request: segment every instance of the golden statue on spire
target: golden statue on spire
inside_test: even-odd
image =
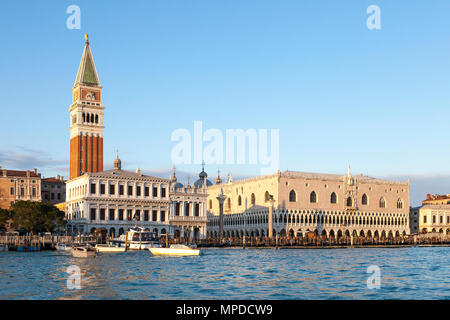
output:
[[[89,42],[88,38],[88,34],[86,33],[84,36],[86,40],[86,42]]]

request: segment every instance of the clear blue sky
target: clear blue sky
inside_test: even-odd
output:
[[[349,162],[354,172],[377,176],[449,173],[450,63],[450,1],[440,1],[334,1],[265,0],[225,1],[212,0],[184,1],[144,1],[2,1],[0,13],[0,32],[1,38],[0,63],[1,123],[0,166],[36,167],[46,175],[67,174],[69,154],[69,122],[68,107],[71,102],[71,92],[84,45],[83,33],[89,33],[92,50],[102,86],[105,109],[105,168],[113,162],[114,150],[118,148],[124,165],[129,169],[159,170],[171,168],[170,152],[174,144],[169,137],[176,128],[193,129],[193,120],[202,120],[204,128],[280,129],[280,170],[344,173]],[[366,26],[367,6],[375,4],[381,8],[381,30],[369,31]],[[70,30],[66,28],[67,6],[75,4],[81,8],[81,30]],[[259,173],[259,166],[220,166],[223,172],[252,175]],[[198,172],[199,166],[181,166],[180,170]],[[214,175],[218,165],[210,165],[210,175]]]

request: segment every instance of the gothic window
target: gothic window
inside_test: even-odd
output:
[[[346,202],[347,206],[348,207],[352,207],[353,205],[353,201],[351,197],[348,197],[347,200],[347,204]]]
[[[403,203],[401,199],[399,198],[397,202],[397,207],[398,209],[402,209],[403,207]]]
[[[93,123],[94,123],[95,119],[94,121],[94,114],[91,114],[91,117],[90,122]]]
[[[84,112],[82,114],[82,121],[83,123],[86,122],[86,116]]]
[[[242,204],[242,200],[240,194],[238,197],[238,206],[241,206]]]
[[[316,191],[312,191],[310,195],[310,202],[313,203],[317,203],[317,196],[315,192]]]
[[[265,194],[264,198],[266,202],[269,201],[270,196],[268,191],[266,191]]]
[[[200,210],[200,206],[197,202],[195,205],[195,212],[194,214],[195,216],[199,216]]]
[[[384,198],[382,197],[379,202],[379,207],[382,208],[386,208],[386,203]]]
[[[227,200],[227,209],[231,210],[231,200],[229,197]]]
[[[289,194],[289,202],[296,202],[296,194],[294,190],[291,190]]]
[[[255,205],[256,201],[255,199],[255,195],[253,192],[251,195],[251,205]]]
[[[212,207],[212,200],[209,200],[209,208],[211,211]]]
[[[332,204],[336,204],[337,202],[337,197],[335,192],[334,191],[331,195],[330,199],[330,203]]]
[[[368,198],[366,194],[363,194],[362,199],[362,203],[361,201],[362,205],[367,205],[368,203]]]
[[[95,115],[95,123],[98,124],[98,115]]]

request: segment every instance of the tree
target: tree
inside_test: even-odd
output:
[[[11,218],[10,212],[8,210],[4,209],[0,209],[0,229],[5,229],[9,219]]]
[[[51,232],[60,227],[66,224],[64,212],[61,211],[52,205],[29,201],[18,201],[11,206],[11,209],[13,221],[13,226],[16,228],[22,228],[29,232],[35,233],[44,232]]]

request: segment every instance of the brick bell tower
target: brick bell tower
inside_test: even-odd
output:
[[[101,101],[101,87],[93,59],[87,34],[85,34],[86,41],[76,79],[73,89],[73,101],[69,109],[70,115],[70,179],[73,179],[87,172],[99,172],[103,171],[103,116],[105,107]]]

